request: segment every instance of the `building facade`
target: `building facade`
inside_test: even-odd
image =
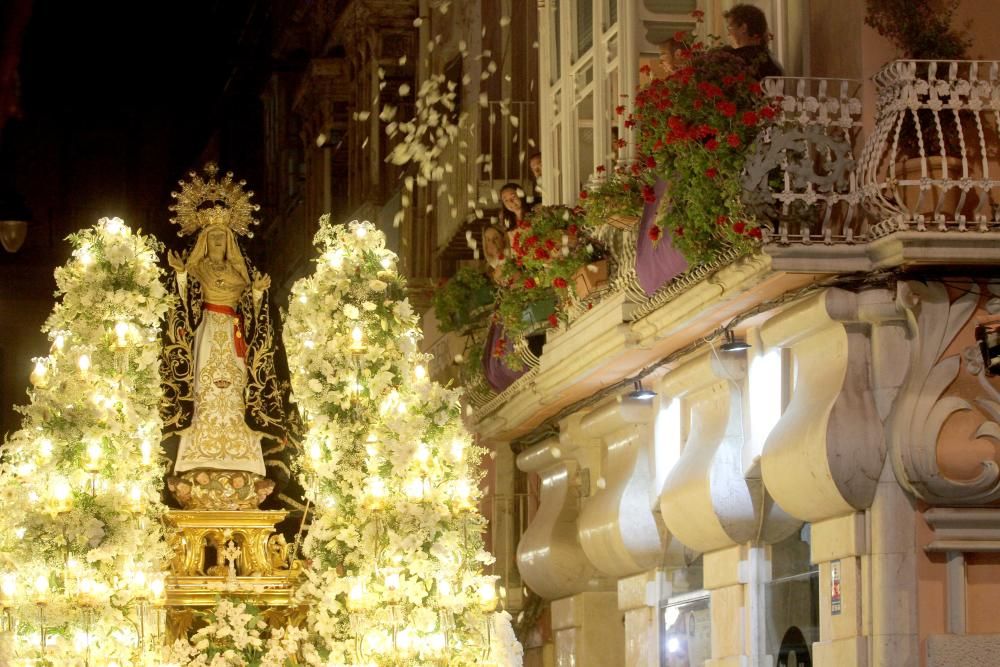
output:
[[[747,254],[724,253],[680,272],[650,294],[637,284],[637,228],[602,230],[613,259],[609,285],[560,325],[546,330],[542,349],[521,347],[527,370],[500,392],[477,380],[469,383],[469,423],[495,455],[488,462],[490,542],[530,664],[590,667],[681,665],[911,665],[994,664],[1000,629],[991,601],[999,580],[1000,382],[996,378],[1000,243],[1000,51],[990,36],[996,25],[989,0],[962,0],[954,23],[969,21],[970,61],[901,61],[891,44],[866,24],[863,0],[758,0],[772,32],[771,51],[786,75],[763,83],[781,118],[756,147],[765,178],[745,186],[773,207],[758,250]],[[637,153],[623,113],[664,42],[678,30],[724,35],[729,0],[511,0],[287,3],[274,48],[296,66],[274,73],[263,93],[272,262],[292,279],[311,255],[309,243],[319,213],[377,221],[400,253],[418,304],[425,304],[437,280],[479,259],[482,230],[500,215],[499,186],[512,180],[528,190],[530,156],[542,153],[540,193],[546,203],[576,205],[580,191],[600,182],[600,168],[631,163]],[[424,183],[413,164],[394,164],[391,155],[400,138],[385,131],[395,118],[417,117],[422,85],[436,77],[456,85],[439,115],[456,133],[435,158],[444,171]],[[961,118],[957,152],[904,154],[896,138],[907,114],[947,126],[948,114]],[[427,310],[425,348],[437,354],[436,376],[457,378],[454,360],[483,339],[443,332]]]

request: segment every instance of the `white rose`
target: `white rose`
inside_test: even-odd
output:
[[[387,284],[383,281],[377,279],[373,279],[369,281],[369,289],[376,291],[383,291],[387,288]]]
[[[360,312],[358,308],[352,304],[344,304],[343,309],[344,314],[350,319],[355,320],[360,316]]]

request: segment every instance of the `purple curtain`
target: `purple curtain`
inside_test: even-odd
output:
[[[505,337],[504,329],[499,323],[493,322],[490,327],[483,353],[482,366],[486,380],[490,387],[499,394],[525,373],[526,369],[518,371],[511,370],[504,363],[502,359],[494,356],[493,351],[498,340]]]
[[[673,248],[669,233],[664,233],[656,245],[649,237],[649,232],[655,221],[660,201],[667,189],[667,182],[659,178],[654,187],[656,198],[654,202],[645,204],[640,225],[637,242],[636,269],[639,284],[647,295],[651,295],[668,282],[685,271],[689,265],[681,253]]]

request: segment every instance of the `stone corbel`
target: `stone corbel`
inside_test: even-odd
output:
[[[577,433],[589,439],[599,439],[602,451],[601,483],[594,484],[591,496],[586,500],[578,522],[580,543],[590,562],[605,574],[616,577],[628,576],[654,567],[659,562],[665,545],[652,509],[649,492],[654,477],[648,449],[653,415],[653,402],[618,398],[598,408],[581,419]]]
[[[745,478],[742,461],[746,439],[743,388],[746,371],[746,354],[737,352],[719,353],[708,351],[668,374],[660,384],[661,401],[682,400],[688,405],[689,421],[688,434],[676,463],[666,479],[660,498],[661,517],[670,533],[686,546],[697,551],[708,552],[752,541],[773,541],[794,532],[798,523],[783,513],[767,496],[759,481]]]
[[[885,458],[885,442],[872,388],[870,322],[899,318],[888,290],[871,290],[861,294],[833,288],[822,291],[790,307],[766,322],[760,334],[766,348],[788,348],[794,360],[795,380],[789,403],[764,443],[760,468],[766,488],[783,509],[802,521],[816,522],[870,507]]]
[[[945,394],[961,372],[962,362],[961,355],[955,354],[945,357],[944,353],[969,322],[980,300],[980,289],[975,283],[953,302],[942,283],[909,281],[898,285],[898,302],[905,311],[911,337],[909,373],[893,407],[886,430],[893,468],[900,483],[914,495],[933,505],[965,505],[990,503],[1000,498],[1000,468],[994,459],[982,460],[979,474],[970,479],[947,478],[938,465],[938,441],[946,421],[955,413],[976,410],[983,416],[977,429],[971,433],[970,442],[984,438],[1000,443],[1000,401],[989,398],[996,390],[983,381],[981,364],[976,361],[977,350],[973,350],[967,362],[969,372],[979,376],[985,395],[971,402],[962,396]]]
[[[555,599],[603,587],[599,572],[590,564],[580,545],[577,530],[577,519],[580,505],[577,461],[564,458],[558,439],[550,438],[522,452],[517,458],[518,468],[525,472],[538,474],[541,480],[539,504],[535,515],[520,539],[517,550],[517,561],[522,580],[536,593],[546,599]]]

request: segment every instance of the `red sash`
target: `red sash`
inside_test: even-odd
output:
[[[245,359],[247,349],[247,345],[242,335],[242,327],[243,323],[242,316],[237,313],[234,309],[228,306],[204,302],[203,308],[210,311],[227,315],[233,318],[235,351],[238,357]]]

